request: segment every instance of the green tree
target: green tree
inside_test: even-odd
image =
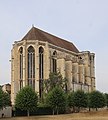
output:
[[[28,117],[30,115],[28,114],[32,111],[36,110],[38,99],[38,97],[34,90],[30,87],[28,86],[27,86],[23,88],[17,93],[15,101],[15,107],[21,109],[22,110],[26,110],[27,112]]]
[[[4,92],[3,95],[3,107],[10,106],[11,106],[11,102],[9,93]]]
[[[65,90],[67,90],[67,80],[65,77],[63,80],[62,74],[61,76],[60,72],[56,72],[54,73],[50,73],[49,78],[49,79],[44,81],[44,91],[48,93],[48,92],[57,86]]]
[[[64,110],[66,106],[66,102],[67,104],[66,100],[66,96],[64,92],[61,88],[57,87],[54,88],[47,94],[46,103],[52,108],[53,112],[54,115],[55,111],[57,111],[57,115],[59,110]]]
[[[80,108],[84,108],[87,107],[87,102],[88,98],[87,100],[87,94],[83,93],[85,92],[83,91],[77,90],[79,91],[74,92],[73,96],[73,100],[74,106],[78,108],[78,113],[80,110]]]
[[[106,105],[108,110],[108,93],[105,93]]]
[[[67,97],[67,103],[69,108],[73,108],[73,112],[74,110],[74,93],[72,92],[70,92]]]
[[[11,104],[10,95],[2,90],[2,88],[0,88],[0,109],[2,109],[7,106],[10,106]]]
[[[1,88],[0,89],[0,109],[4,108],[3,107],[3,92]]]
[[[105,98],[103,94],[104,93],[102,93],[98,91],[94,91],[89,94],[89,99],[90,103],[89,103],[91,108],[96,108],[96,112],[98,109],[99,108],[103,108],[104,107],[106,103],[105,104],[106,100],[105,102]]]
[[[87,96],[87,106],[89,109],[90,112],[90,93],[85,93]]]

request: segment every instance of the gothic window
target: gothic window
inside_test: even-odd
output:
[[[35,51],[33,47],[31,45],[28,49],[28,85],[32,87],[34,90],[35,88]]]
[[[39,49],[39,92],[40,98],[42,98],[43,86],[43,75],[44,73],[43,74],[44,68],[44,60],[43,55],[44,57],[43,53],[44,55],[44,50],[41,46]]]
[[[52,72],[55,72],[53,73],[57,72],[57,52],[55,51],[53,52],[52,65]]]
[[[20,63],[20,90],[23,86],[23,50],[22,46],[19,50]]]

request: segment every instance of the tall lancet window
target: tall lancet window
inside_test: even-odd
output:
[[[32,87],[34,90],[35,88],[35,51],[33,47],[31,45],[28,49],[28,85]]]
[[[53,73],[57,72],[57,52],[55,51],[53,52],[52,65],[52,72],[55,72]]]
[[[44,57],[43,59],[44,54],[43,56],[44,52],[44,50],[41,46],[39,49],[39,92],[40,98],[42,98],[43,86],[43,76],[44,72],[43,74],[44,64],[44,59],[43,61]]]
[[[23,86],[23,50],[22,46],[19,50],[20,62],[20,82],[19,80],[20,84],[20,86],[19,84],[20,88],[20,90]]]

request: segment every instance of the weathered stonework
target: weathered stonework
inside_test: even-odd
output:
[[[49,73],[53,71],[53,63],[52,59],[54,59],[57,61],[56,66],[57,64],[57,69],[62,75],[64,79],[66,77],[68,81],[67,85],[68,87],[67,89],[70,91],[74,91],[79,90],[77,89],[83,90],[86,92],[90,92],[94,90],[95,90],[95,69],[94,60],[95,54],[88,51],[81,52],[77,52],[69,50],[70,49],[63,48],[60,46],[56,46],[56,45],[51,43],[48,41],[46,41],[38,39],[23,39],[23,40],[15,42],[13,45],[13,47],[11,53],[11,100],[13,105],[14,105],[14,101],[17,93],[20,89],[21,85],[20,76],[21,73],[19,72],[22,72],[22,87],[28,85],[28,49],[31,45],[34,49],[35,63],[35,77],[31,80],[34,80],[35,88],[34,88],[37,93],[39,93],[39,87],[40,73],[39,68],[40,70],[39,48],[42,47],[44,51],[43,54],[43,68],[40,69],[43,69],[42,75],[43,73],[43,79],[41,80],[47,80],[49,77]],[[20,53],[19,51],[22,46],[23,51],[23,55],[22,59],[23,61],[22,70],[20,70]],[[53,55],[54,51],[56,51],[57,55]],[[36,28],[31,28],[34,29]]]

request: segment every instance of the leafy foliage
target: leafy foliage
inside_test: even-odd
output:
[[[9,94],[3,91],[2,90],[0,87],[0,109],[3,109],[3,107],[10,106],[11,104],[11,102]]]
[[[53,109],[53,115],[56,110],[58,115],[58,112],[61,108],[62,110],[65,109],[66,105],[66,98],[65,94],[62,90],[61,88],[57,87],[53,88],[48,94],[46,99],[46,103]]]
[[[58,72],[54,73],[50,73],[49,78],[49,79],[44,81],[44,90],[47,92],[51,91],[51,90],[57,86],[65,90],[67,89],[67,79],[65,78],[63,79],[61,74],[59,73],[61,72]]]
[[[87,97],[87,106],[89,109],[90,112],[90,93],[85,93]]]
[[[74,112],[75,111],[74,98],[74,92],[70,92],[69,94],[68,92],[67,99],[67,103],[68,109],[67,107],[68,112]]]
[[[1,88],[0,89],[0,109],[4,108],[3,107],[3,92]]]
[[[81,91],[79,90],[75,92],[74,91],[73,98],[73,102],[75,107],[78,107],[78,113],[80,110],[80,108],[85,107],[86,109],[87,105],[87,99],[88,101],[87,96],[84,92],[85,91]]]
[[[20,109],[23,110],[27,110],[28,114],[29,117],[29,112],[32,111],[36,110],[38,99],[37,95],[33,89],[31,87],[27,86],[23,88],[18,92],[17,96],[16,94],[15,107]]]
[[[70,108],[74,107],[74,93],[72,92],[71,91],[68,95],[67,99],[68,105]]]
[[[10,95],[8,93],[4,92],[3,95],[3,107],[10,106],[11,104]]]
[[[105,93],[106,105],[108,109],[108,93]]]
[[[97,111],[97,108],[101,108],[105,106],[105,98],[103,94],[104,93],[102,93],[98,91],[94,91],[92,92],[91,92],[89,97],[90,103],[90,107],[92,108],[96,108]]]

